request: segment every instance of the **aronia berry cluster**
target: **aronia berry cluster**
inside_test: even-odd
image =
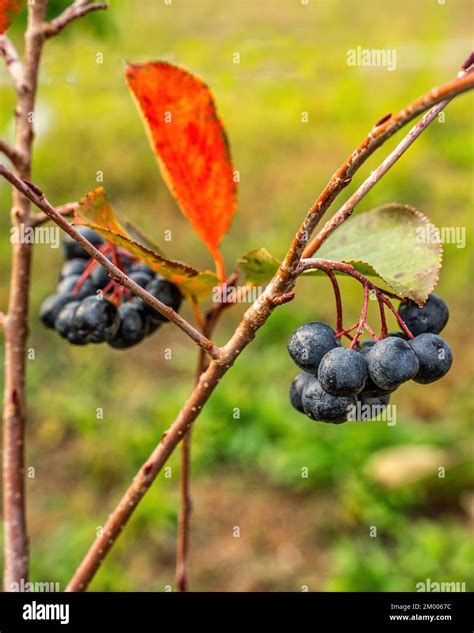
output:
[[[452,364],[452,353],[448,344],[439,335],[450,315],[444,300],[432,293],[422,308],[412,301],[400,303],[399,314],[413,335],[411,339],[403,332],[392,333],[380,340],[368,340],[361,343],[358,349],[342,348],[340,339],[329,325],[321,322],[309,322],[298,328],[291,337],[288,344],[289,355],[302,371],[293,381],[290,390],[290,400],[293,407],[313,419],[325,422],[340,423],[351,419],[373,419],[387,406],[391,394],[402,384],[411,379],[418,383],[428,384],[440,379],[448,372]],[[362,418],[357,412],[369,410]]]
[[[148,305],[142,299],[132,295],[122,286],[111,280],[106,269],[95,260],[90,258],[87,252],[68,235],[64,242],[65,261],[60,274],[56,293],[46,298],[40,307],[40,317],[45,326],[54,329],[64,338],[74,345],[85,345],[89,343],[106,343],[114,349],[125,349],[136,345],[159,328],[167,319]],[[176,286],[128,253],[104,241],[100,235],[86,227],[78,227],[78,231],[134,281],[163,303],[178,311],[182,301],[182,295]]]

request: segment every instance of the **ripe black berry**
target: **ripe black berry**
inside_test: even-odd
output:
[[[131,272],[128,277],[144,289],[147,285],[147,284],[151,282],[153,278],[148,274],[144,272],[140,271],[135,271],[137,272]]]
[[[132,347],[142,341],[146,334],[146,318],[142,311],[134,306],[130,301],[121,305],[118,311],[120,322],[119,329],[113,338],[108,341],[108,344],[115,349],[124,349]]]
[[[298,411],[304,413],[302,402],[302,393],[303,389],[311,375],[304,372],[300,372],[294,379],[291,384],[289,393],[290,401],[293,407]]]
[[[309,322],[299,327],[291,336],[288,343],[288,350],[291,357],[298,367],[309,373],[316,375],[318,371],[319,364],[324,355],[332,349],[340,346],[340,342],[335,336],[334,330],[327,324],[320,322]]]
[[[66,234],[63,244],[64,253],[65,259],[81,258],[89,260],[90,256],[73,238]],[[96,247],[98,247],[104,244],[104,239],[97,233],[88,227],[80,226],[78,227],[74,227],[79,233]]]
[[[57,287],[57,292],[60,294],[71,295],[72,299],[79,300],[91,295],[94,294],[95,290],[89,279],[84,280],[84,281],[78,291],[78,292],[73,295],[71,294],[76,286],[80,278],[80,275],[72,275],[68,277],[64,277],[59,283]]]
[[[120,322],[117,309],[111,302],[91,296],[83,299],[75,314],[74,321],[74,326],[80,337],[90,343],[100,343],[113,338],[117,332]]]
[[[87,341],[82,337],[78,333],[74,323],[75,315],[81,302],[79,301],[72,301],[64,306],[60,311],[55,322],[55,329],[62,337],[67,339],[70,343],[78,345],[85,345]]]
[[[437,295],[432,293],[423,307],[421,308],[411,300],[405,303],[400,304],[398,311],[401,317],[414,336],[424,333],[429,332],[437,334],[442,331],[448,320],[449,316],[449,311],[445,302]]]
[[[155,273],[150,266],[142,262],[136,262],[132,264],[131,264],[129,270],[130,274],[137,272],[142,272],[146,274],[151,278],[155,277]]]
[[[39,312],[40,319],[47,328],[54,328],[56,319],[63,306],[75,299],[68,295],[58,293],[50,296],[45,299],[41,305]]]
[[[66,261],[62,267],[59,280],[72,275],[81,275],[88,263],[85,259],[81,258],[75,258],[70,260]]]
[[[325,354],[320,363],[318,371],[318,379],[323,389],[328,393],[334,396],[349,396],[358,394],[364,388],[367,378],[367,366],[363,356],[359,352],[341,347],[336,347]]]
[[[183,298],[181,293],[176,286],[162,277],[157,275],[155,279],[154,279],[146,285],[146,290],[156,298],[166,305],[171,307],[177,312],[179,309]],[[136,303],[139,308],[143,310],[144,314],[150,319],[156,322],[167,322],[168,319],[155,310],[141,299],[137,297]]]
[[[94,287],[95,289],[100,290],[104,289],[106,285],[110,282],[110,278],[107,271],[101,264],[97,264],[93,269],[89,277],[90,282]]]
[[[425,333],[417,336],[410,341],[410,345],[414,351],[419,361],[419,370],[413,379],[416,383],[428,384],[440,379],[448,372],[452,364],[453,359],[452,352],[446,341],[436,334],[430,333]]]
[[[306,383],[302,392],[302,404],[304,412],[309,417],[313,419],[325,422],[340,423],[347,420],[352,407],[357,403],[355,397],[339,397],[328,394],[321,386],[317,378],[311,377]]]
[[[367,364],[369,376],[377,386],[386,391],[391,391],[395,389],[404,382],[414,377],[417,373],[419,369],[419,362],[414,352],[408,343],[400,338],[392,337],[388,337],[381,340],[368,351],[364,356]]]

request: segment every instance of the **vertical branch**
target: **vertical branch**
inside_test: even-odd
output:
[[[10,590],[28,576],[28,542],[25,511],[24,460],[24,450],[26,415],[25,388],[25,367],[28,330],[28,307],[32,248],[32,244],[20,243],[13,245],[8,312],[4,320],[5,344],[5,376],[3,418],[3,446],[4,560],[4,588]],[[25,50],[22,79],[16,83],[17,95],[15,149],[22,157],[21,163],[16,166],[18,176],[23,179],[31,178],[31,165],[34,134],[33,122],[38,74],[43,42],[42,28],[47,0],[36,0],[28,5],[28,24],[25,36]],[[22,225],[29,227],[31,220],[31,202],[18,191],[13,191],[12,225],[18,229]]]
[[[192,502],[190,490],[191,478],[191,461],[192,427],[190,427],[183,438],[181,448],[180,498],[180,511],[178,521],[178,527],[176,557],[176,585],[179,592],[186,592],[188,585],[187,562],[189,546],[190,521],[192,510]],[[207,337],[211,336],[217,321],[220,313],[214,319],[214,313],[212,310],[206,314],[202,329],[203,335]],[[208,366],[208,359],[204,350],[200,349],[199,353],[195,379],[195,385],[197,385],[202,375],[206,370]]]

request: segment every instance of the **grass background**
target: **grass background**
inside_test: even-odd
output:
[[[450,305],[451,317],[445,333],[456,358],[449,376],[430,387],[408,384],[392,398],[397,407],[397,426],[375,422],[335,426],[313,423],[290,409],[286,395],[295,369],[285,350],[291,332],[306,320],[334,321],[333,299],[326,279],[301,280],[295,301],[277,310],[213,395],[194,429],[191,588],[197,590],[338,590],[413,591],[419,580],[460,581],[473,588],[469,526],[473,513],[472,429],[473,346],[471,334],[472,294],[472,97],[463,95],[447,108],[444,122],[435,122],[364,201],[360,211],[393,201],[415,205],[438,225],[466,227],[466,249],[447,244],[438,291]],[[261,246],[282,257],[306,210],[335,169],[383,114],[396,111],[428,89],[451,79],[471,48],[472,3],[462,0],[444,4],[431,0],[345,1],[251,0],[176,0],[172,2],[120,0],[104,15],[92,15],[46,45],[38,102],[34,178],[55,204],[77,199],[95,187],[98,171],[115,209],[138,224],[173,256],[203,268],[212,264],[163,184],[123,77],[124,61],[163,59],[183,65],[202,76],[212,88],[231,141],[235,169],[240,170],[239,212],[223,245],[228,269],[246,249]],[[119,353],[104,346],[73,348],[40,324],[37,314],[42,299],[53,291],[61,264],[61,252],[41,245],[34,250],[30,345],[35,359],[28,361],[28,423],[27,464],[35,473],[27,482],[32,580],[66,581],[129,481],[176,414],[192,383],[197,352],[180,332],[168,326],[134,350]],[[92,590],[162,590],[172,584],[180,461],[173,455],[168,476],[160,475],[92,584]],[[10,261],[8,187],[0,182],[0,309],[6,310]],[[346,51],[355,47],[397,49],[397,70],[347,66]],[[5,70],[0,67],[0,135],[12,138],[14,99]],[[347,322],[355,320],[361,303],[360,291],[350,279],[342,281]],[[238,305],[223,321],[215,338],[225,342],[244,309]],[[350,194],[400,137],[371,158],[346,192]],[[22,16],[10,33],[21,47]],[[56,13],[65,2],[54,0],[50,13]],[[163,243],[166,230],[172,230],[173,243]],[[444,480],[436,476],[439,465],[447,468]],[[232,537],[235,525],[241,526],[241,538]],[[104,409],[104,419],[96,420],[97,407]],[[301,123],[301,112],[308,112],[309,123]],[[188,305],[182,312],[192,319]]]

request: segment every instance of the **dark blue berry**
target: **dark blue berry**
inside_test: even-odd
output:
[[[79,258],[76,258],[66,261],[62,267],[59,280],[72,275],[81,275],[84,271],[88,263],[85,259]]]
[[[309,322],[299,327],[291,336],[288,343],[288,350],[291,357],[298,367],[309,373],[316,375],[321,360],[326,353],[332,349],[340,346],[340,341],[336,338],[334,330],[327,324],[320,322]]]
[[[349,396],[358,394],[364,388],[367,378],[367,366],[363,356],[357,351],[341,347],[337,347],[326,353],[319,364],[318,375],[318,379],[323,389],[327,392],[334,396]]]
[[[136,262],[132,264],[131,264],[129,269],[129,273],[142,272],[146,274],[151,278],[155,277],[155,273],[151,267],[146,264],[142,262]]]
[[[58,293],[47,297],[40,306],[39,315],[41,320],[46,327],[50,328],[54,328],[56,319],[63,306],[75,299],[68,295]]]
[[[87,341],[78,334],[74,322],[76,312],[81,302],[79,301],[72,301],[64,306],[60,311],[55,322],[55,329],[62,337],[67,339],[71,343],[77,345],[85,345]]]
[[[429,332],[437,334],[442,331],[448,320],[449,316],[449,311],[445,302],[437,295],[433,293],[428,297],[428,299],[422,309],[414,302],[410,300],[405,303],[401,303],[398,310],[400,315],[413,335],[416,336],[420,334]]]
[[[144,289],[147,285],[147,284],[151,282],[153,278],[148,274],[144,272],[138,271],[134,272],[130,272],[129,277],[132,280]]]
[[[381,340],[368,351],[364,356],[367,364],[369,376],[377,386],[386,391],[391,391],[397,388],[401,384],[412,378],[417,374],[419,367],[419,362],[413,350],[407,342],[397,337],[388,337]]]
[[[80,278],[80,275],[71,275],[71,276],[63,278],[59,283],[57,287],[57,293],[69,295],[75,300],[79,300],[89,296],[95,293],[95,289],[89,280],[89,279],[84,280],[76,294],[72,294]]]
[[[63,246],[65,259],[70,260],[74,258],[90,259],[90,255],[72,238],[67,233],[64,238]],[[105,243],[103,238],[97,233],[88,227],[80,226],[78,227],[74,227],[79,233],[96,247],[99,247]]]
[[[82,300],[80,306],[77,308],[74,319],[74,326],[79,336],[89,343],[100,343],[112,339],[116,334],[120,324],[117,308],[109,301],[92,296]]]
[[[430,333],[425,333],[417,336],[409,343],[417,357],[419,362],[419,370],[413,379],[416,383],[428,384],[440,379],[448,372],[451,367],[453,359],[452,352],[446,341],[436,334]]]
[[[290,389],[289,395],[291,404],[296,410],[303,413],[302,396],[302,392],[305,385],[308,379],[311,378],[311,375],[304,372],[300,372],[294,379],[291,384]]]
[[[315,420],[334,423],[340,423],[347,420],[352,409],[356,404],[356,397],[339,397],[328,394],[321,386],[317,378],[311,377],[306,383],[302,392],[302,404],[304,412],[309,417]]]
[[[183,297],[177,286],[168,281],[161,276],[158,276],[146,285],[146,290],[157,299],[177,312],[179,310]],[[141,299],[137,297],[136,303],[143,311],[148,318],[158,323],[167,322],[167,318],[155,310]]]
[[[146,318],[141,310],[138,309],[130,302],[120,305],[118,312],[120,320],[119,329],[113,338],[108,341],[108,344],[115,349],[124,349],[132,347],[142,341],[146,334]]]

